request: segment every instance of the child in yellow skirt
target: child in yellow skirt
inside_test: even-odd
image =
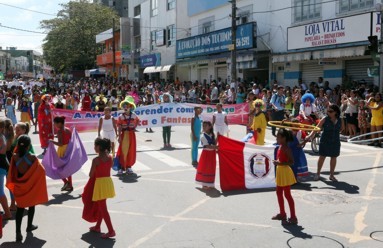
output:
[[[283,225],[296,225],[298,222],[295,212],[295,204],[291,194],[291,185],[295,184],[296,180],[293,172],[290,165],[293,165],[294,161],[292,152],[288,145],[288,143],[293,141],[293,133],[290,131],[283,128],[278,130],[277,137],[277,143],[279,144],[279,148],[277,152],[277,160],[273,161],[276,166],[276,190],[280,212],[276,215],[272,217],[272,220],[281,220]],[[283,194],[288,202],[290,210],[290,218],[287,220],[286,214],[284,206],[284,201]]]
[[[61,158],[65,156],[66,150],[69,143],[71,139],[72,133],[70,129],[66,127],[65,126],[65,117],[63,116],[56,116],[53,121],[54,123],[55,128],[58,130],[57,135],[58,140],[57,142],[52,140],[50,141],[54,144],[58,146],[57,152],[57,156]],[[65,183],[64,184],[60,191],[69,191],[69,192],[73,191],[72,176],[67,177],[69,178],[64,178],[61,180]]]
[[[97,222],[95,226],[90,228],[90,231],[97,232],[101,233],[101,223],[103,219],[106,224],[109,232],[104,234],[100,237],[107,239],[106,238],[114,237],[116,235],[111,222],[110,216],[107,209],[106,200],[108,198],[112,198],[115,196],[115,192],[113,182],[110,176],[110,172],[112,167],[113,161],[112,156],[109,154],[111,149],[111,143],[109,139],[96,138],[94,146],[95,151],[98,155],[98,157],[94,158],[92,162],[92,166],[89,175],[90,179],[95,178],[92,200],[97,206]]]

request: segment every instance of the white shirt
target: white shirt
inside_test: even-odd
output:
[[[300,111],[303,111],[305,115],[305,116],[309,116],[313,113],[317,112],[317,110],[315,104],[311,104],[310,106],[304,106],[306,105],[302,103],[300,106]]]
[[[218,88],[216,87],[215,86],[212,90],[211,95],[211,100],[217,100],[218,98]]]

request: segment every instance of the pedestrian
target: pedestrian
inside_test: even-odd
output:
[[[11,120],[14,126],[17,122],[15,111],[15,107],[16,106],[12,105],[12,98],[8,97],[6,101],[5,110],[5,116]]]
[[[327,116],[322,119],[317,126],[318,128],[322,129],[319,146],[319,157],[317,165],[317,173],[314,177],[314,181],[318,181],[320,177],[320,173],[324,163],[326,157],[330,157],[330,172],[329,181],[338,182],[334,175],[337,161],[337,158],[340,154],[340,149],[341,145],[340,140],[340,133],[344,128],[344,126],[340,119],[340,109],[337,105],[333,104],[328,107]],[[314,130],[305,140],[312,140],[316,132]]]
[[[164,149],[168,149],[172,147],[170,143],[171,133],[171,126],[164,126],[162,127],[163,133],[163,137]],[[172,103],[173,101],[173,97],[168,93],[164,93],[164,94],[160,96],[160,99],[161,103]]]
[[[202,185],[204,189],[212,189],[214,188],[216,169],[216,149],[217,149],[213,126],[211,122],[207,121],[203,121],[203,133],[201,139],[201,143],[203,147],[199,163],[197,168],[196,177],[196,183]]]
[[[44,94],[41,99],[41,103],[38,110],[38,114],[39,134],[40,144],[43,151],[42,155],[45,155],[49,140],[53,139],[54,138],[53,131],[53,125],[52,114],[51,112],[54,107],[52,103],[51,102],[52,97],[48,94]]]
[[[4,119],[0,119],[0,203],[4,212],[5,218],[6,219],[11,219],[12,215],[8,206],[8,203],[7,198],[4,191],[5,179],[7,175],[9,167],[9,162],[6,155],[7,146],[7,142],[4,133],[5,135],[5,121]]]
[[[265,136],[267,125],[266,117],[264,112],[262,110],[264,103],[261,99],[254,100],[254,104],[255,110],[251,128],[253,131],[253,139],[255,144],[258,145],[264,145],[265,143]]]
[[[272,106],[272,110],[271,117],[272,121],[281,121],[284,119],[285,109],[285,102],[286,102],[284,94],[284,87],[282,86],[278,86],[277,88],[277,92],[272,95],[270,102]],[[276,127],[272,127],[272,135],[275,136],[276,136],[275,131],[276,133]]]
[[[279,208],[279,213],[271,218],[274,220],[281,220],[283,225],[296,225],[298,222],[295,212],[295,205],[294,200],[291,194],[291,185],[295,184],[296,180],[293,171],[291,167],[294,161],[292,152],[288,145],[288,143],[293,141],[293,135],[291,131],[290,131],[283,128],[278,130],[277,137],[277,142],[279,145],[277,152],[276,160],[273,162],[276,166],[276,190]],[[285,210],[284,203],[284,199],[283,195],[284,195],[289,205],[290,213],[290,217],[288,220]]]
[[[292,152],[294,161],[292,168],[297,181],[299,182],[303,181],[305,177],[309,175],[307,161],[303,148],[304,147],[306,143],[306,139],[307,135],[305,131],[299,130],[293,130],[293,141],[288,144]],[[294,123],[299,123],[298,119],[295,118],[290,121]]]
[[[44,203],[48,201],[45,170],[44,169],[35,155],[29,153],[31,143],[31,139],[26,135],[22,135],[18,138],[17,151],[13,156],[11,162],[6,185],[12,192],[14,194],[17,205],[16,218],[16,241],[21,242],[23,238],[21,231],[21,225],[24,211],[28,206],[28,223],[26,231],[31,232],[37,229],[39,226],[33,225],[33,221],[36,205]]]
[[[200,137],[202,126],[202,121],[200,117],[201,111],[202,113],[202,108],[200,107],[194,107],[194,117],[192,118],[191,125],[191,129],[192,149],[192,165],[196,167],[198,164],[198,148],[200,141]]]
[[[30,124],[32,120],[33,121],[32,117],[31,108],[30,108],[28,99],[24,98],[23,97],[22,102],[20,108],[21,115],[20,116],[21,122],[27,123]]]
[[[360,135],[366,134],[369,127],[368,117],[369,113],[368,114],[369,109],[367,108],[366,103],[364,100],[360,100],[359,102],[358,115],[358,126],[360,130]]]
[[[382,94],[380,93],[376,93],[374,97],[373,94],[368,101],[368,106],[371,110],[371,117],[372,115],[371,122],[371,132],[382,131],[383,125],[383,113],[382,111],[383,107]],[[380,147],[381,145],[381,140],[376,140],[378,141],[374,141],[371,145],[377,146]],[[381,133],[372,135],[371,134],[372,138],[379,138],[383,135]]]
[[[94,232],[101,233],[101,225],[103,219],[108,227],[108,232],[100,236],[103,238],[108,238],[113,237],[116,235],[112,225],[109,213],[107,208],[106,199],[115,197],[115,192],[113,182],[110,176],[110,171],[114,160],[110,154],[111,144],[111,140],[104,138],[96,138],[94,145],[94,149],[98,156],[93,159],[88,182],[85,187],[82,197],[84,205],[83,214],[84,219],[90,222],[96,222],[95,226],[89,228],[90,231]]]
[[[133,174],[133,170],[130,168],[136,163],[136,140],[135,129],[138,124],[138,119],[135,113],[133,112],[136,107],[133,97],[127,96],[124,101],[120,102],[120,108],[124,111],[118,118],[117,124],[118,126],[118,137],[119,145],[116,157],[118,158],[119,165],[119,169],[118,174],[121,175],[126,172],[129,174]]]
[[[72,136],[72,132],[69,128],[65,127],[65,117],[63,116],[56,116],[53,121],[54,121],[54,125],[57,130],[57,137],[58,141],[50,140],[53,144],[58,146],[57,151],[57,156],[61,158],[65,156],[67,148]],[[73,191],[72,176],[67,177],[69,178],[61,178],[64,183],[63,188],[62,186],[61,191]]]
[[[4,135],[6,139],[6,153],[7,159],[10,163],[13,154],[12,145],[15,139],[15,134],[13,125],[11,120],[7,118],[4,120],[5,126],[4,131]],[[14,197],[11,191],[10,190],[10,195],[11,203],[9,207],[10,211],[16,211],[16,206]]]
[[[223,112],[223,106],[221,103],[217,103],[219,104],[216,104],[216,112],[214,112],[213,116],[213,120],[212,124],[214,128],[214,129],[217,133],[217,137],[220,135],[224,135],[222,136],[228,135],[229,130],[228,129],[228,125],[227,114],[224,110]]]
[[[37,133],[38,119],[38,110],[40,105],[41,99],[41,95],[40,97],[39,91],[36,90],[33,97],[34,107],[34,116],[33,114],[34,118],[35,128],[35,133]]]
[[[104,116],[103,116],[99,119],[98,130],[98,137],[106,138],[110,140],[111,142],[111,147],[112,155],[114,158],[115,154],[115,143],[117,135],[118,137],[116,120],[114,118],[111,114],[111,110],[109,107],[105,107],[104,112]]]

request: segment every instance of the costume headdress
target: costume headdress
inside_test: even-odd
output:
[[[254,106],[257,107],[263,108],[264,104],[264,101],[260,99],[256,99],[254,102]]]
[[[131,96],[126,96],[124,100],[124,102],[123,100],[120,104],[120,108],[123,109],[124,109],[125,105],[130,105],[133,109],[133,111],[136,107],[136,105],[133,97]]]

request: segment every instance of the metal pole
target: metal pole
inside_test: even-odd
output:
[[[112,37],[112,41],[113,45],[112,43],[113,60],[113,82],[115,81],[116,65],[116,60],[115,55],[116,55],[115,38],[115,20],[113,17]]]
[[[383,9],[381,6],[380,11],[380,38],[379,47],[380,51],[379,52],[380,56],[379,73],[379,89],[381,93],[383,90],[383,53],[383,33],[382,29],[383,25]]]
[[[237,67],[236,48],[237,50],[236,43],[236,32],[237,28],[236,21],[236,0],[231,0],[232,6],[232,15],[231,13],[232,21],[231,29],[232,37],[232,41],[231,60],[231,80],[232,82],[236,82],[237,78]],[[229,82],[228,82],[229,84],[231,83]]]

